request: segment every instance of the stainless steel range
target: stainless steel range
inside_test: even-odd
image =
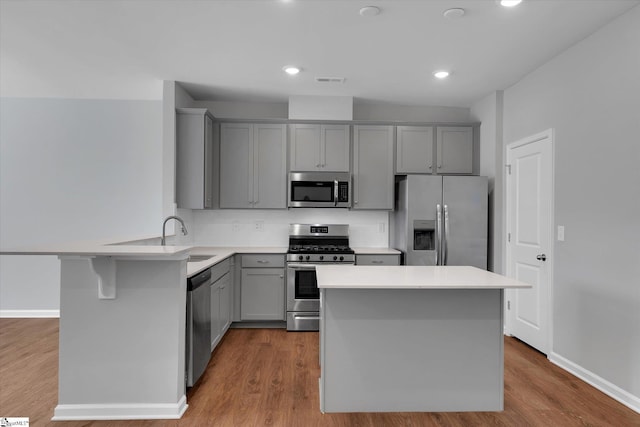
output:
[[[319,331],[319,289],[318,289],[315,269],[317,265],[326,264],[355,264],[355,253],[349,246],[348,225],[338,224],[290,224],[289,235],[289,248],[287,254],[287,331]]]

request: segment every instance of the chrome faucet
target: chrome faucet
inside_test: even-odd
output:
[[[187,236],[188,232],[185,225],[183,220],[180,217],[176,216],[169,216],[164,220],[163,225],[161,243],[162,246],[164,246],[166,242],[165,231],[166,223],[171,219],[176,219],[179,223],[180,221],[182,234]]]

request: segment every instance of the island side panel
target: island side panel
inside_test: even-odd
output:
[[[503,350],[502,289],[335,289],[322,289],[324,295],[321,317],[322,358],[321,363],[321,408],[324,412],[473,411],[499,411],[503,409]]]
[[[63,258],[61,266],[61,299],[59,373],[59,402],[53,419],[178,418],[186,408],[184,375],[185,369],[186,274],[186,261],[164,261],[116,260],[116,299],[98,299],[97,277],[92,271],[90,258]]]

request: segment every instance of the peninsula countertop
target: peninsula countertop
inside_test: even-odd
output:
[[[468,266],[382,266],[318,265],[316,269],[318,288],[353,289],[494,289],[517,288],[530,288],[530,285],[517,280],[474,267]]]

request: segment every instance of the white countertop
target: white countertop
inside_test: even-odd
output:
[[[466,266],[367,266],[335,265],[320,265],[316,267],[317,280],[319,288],[360,289],[492,289],[515,288],[530,288],[530,285],[513,279],[474,267]]]
[[[285,247],[218,247],[196,246],[191,248],[190,255],[210,255],[213,257],[203,261],[187,263],[187,277],[190,277],[222,261],[227,258],[236,254],[285,254],[289,248]]]
[[[149,245],[109,245],[86,243],[80,243],[69,243],[46,246],[23,248],[13,248],[0,251],[0,255],[47,255],[70,256],[103,256],[126,257],[169,257],[186,258],[193,246],[171,246]]]
[[[89,257],[98,256],[157,259],[176,260],[186,259],[191,255],[201,256],[211,254],[211,258],[200,261],[187,263],[187,277],[192,276],[236,254],[286,254],[288,248],[284,246],[270,247],[252,247],[238,246],[228,247],[206,246],[173,246],[122,244],[118,244],[111,241],[81,242],[75,242],[46,246],[4,249],[0,251],[1,255],[44,255],[67,256],[85,256]],[[390,248],[377,248],[355,247],[354,250],[357,255],[373,254],[386,255],[399,255],[400,251]]]

